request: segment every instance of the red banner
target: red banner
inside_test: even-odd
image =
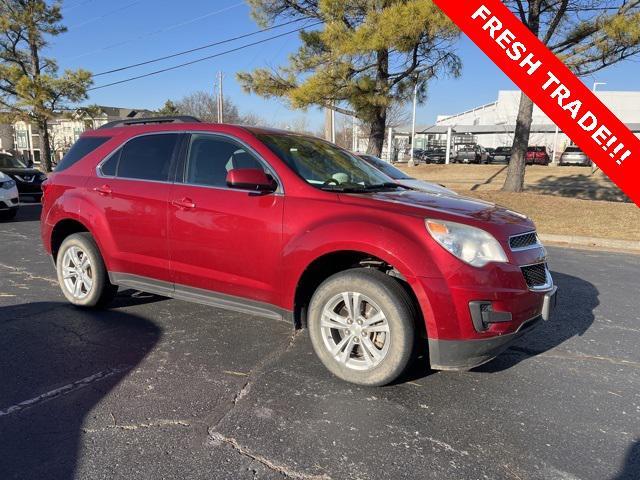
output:
[[[565,133],[640,207],[640,140],[499,0],[433,0],[485,54],[492,59],[499,68]]]

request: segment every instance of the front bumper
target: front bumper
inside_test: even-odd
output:
[[[516,340],[543,322],[549,320],[556,304],[557,298],[557,287],[554,287],[543,296],[541,313],[527,321],[523,322],[515,332],[487,338],[458,340],[428,339],[429,353],[431,368],[438,370],[468,370],[483,364],[493,359],[506,349]]]
[[[33,195],[37,196],[42,195],[42,182],[27,183],[25,182],[16,182],[20,195]]]
[[[17,190],[14,188],[8,191],[4,190],[0,190],[0,211],[4,210],[8,210],[17,209],[19,205],[19,199]]]

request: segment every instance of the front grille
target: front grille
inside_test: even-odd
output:
[[[546,263],[537,264],[521,267],[522,272],[526,282],[529,288],[540,287],[546,285],[547,281],[547,267]]]
[[[538,244],[537,236],[535,232],[531,232],[523,234],[513,236],[509,238],[509,243],[512,250],[516,250],[530,247]]]

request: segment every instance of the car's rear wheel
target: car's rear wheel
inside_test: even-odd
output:
[[[414,325],[415,311],[410,297],[395,279],[377,270],[360,268],[341,272],[330,277],[321,284],[313,295],[309,310],[308,324],[313,348],[326,368],[341,379],[361,385],[378,386],[390,383],[404,371],[412,355],[414,344]]]
[[[69,302],[77,306],[86,307],[100,307],[105,306],[113,300],[117,293],[118,287],[110,283],[105,265],[96,243],[89,233],[84,232],[71,235],[64,240],[58,252],[56,264],[58,281],[65,296]]]

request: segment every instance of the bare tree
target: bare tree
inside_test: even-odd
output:
[[[577,74],[582,76],[595,73],[611,65],[629,58],[640,52],[640,0],[505,0],[504,2],[537,37],[572,70]],[[530,136],[533,112],[533,102],[526,95],[522,94],[517,117],[511,158],[503,190],[517,192],[523,190],[525,170],[525,158]]]

